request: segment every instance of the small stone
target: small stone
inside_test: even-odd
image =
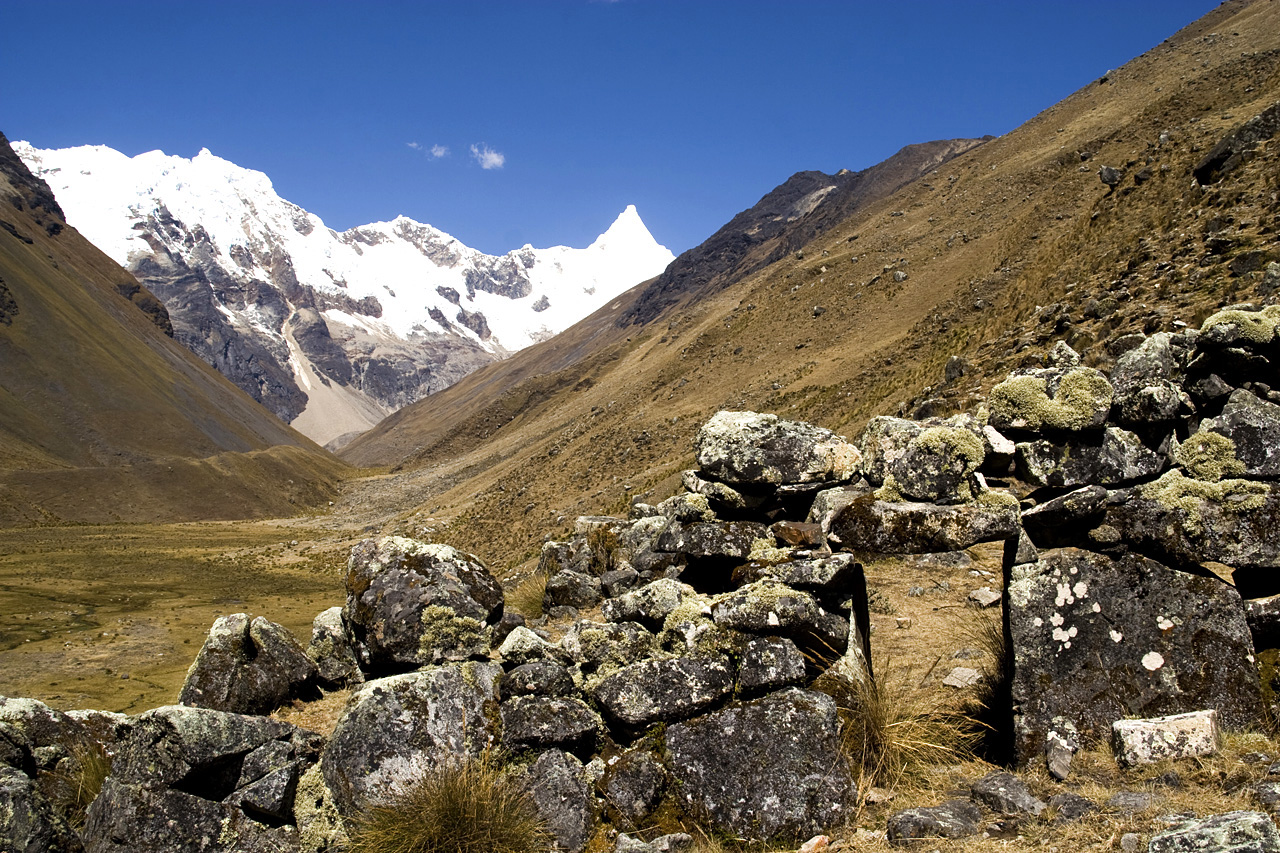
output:
[[[830,843],[830,838],[825,835],[817,835],[802,844],[796,853],[812,853],[814,851],[828,847]]]
[[[1141,837],[1136,833],[1129,832],[1123,834],[1120,840],[1120,846],[1123,853],[1137,853],[1141,849],[1142,841]]]
[[[1112,724],[1113,746],[1118,762],[1125,766],[1153,763],[1164,758],[1181,758],[1210,755],[1217,752],[1219,735],[1216,710],[1208,710],[1142,720],[1118,720]]]
[[[981,672],[975,669],[967,667],[956,667],[944,678],[942,682],[944,686],[952,687],[958,689],[964,689],[972,686],[982,680],[982,676]]]
[[[911,627],[912,621],[911,617],[896,617],[896,627],[899,629],[907,629]]]
[[[1134,813],[1144,811],[1152,807],[1156,800],[1155,794],[1148,792],[1120,791],[1107,800],[1106,806],[1110,810],[1127,813]]]
[[[1055,820],[1060,822],[1075,820],[1098,810],[1098,806],[1087,798],[1071,792],[1062,792],[1050,798],[1048,805],[1055,815]]]
[[[1002,593],[998,591],[992,590],[988,585],[969,592],[968,600],[972,602],[981,608],[988,608],[998,603],[1002,600]]]
[[[1032,795],[1024,782],[1012,773],[1000,771],[989,774],[973,784],[971,789],[974,800],[1001,814],[1010,815],[1027,814],[1037,816],[1047,807],[1045,803]]]

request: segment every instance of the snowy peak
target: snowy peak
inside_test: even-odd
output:
[[[267,174],[239,166],[202,148],[191,160],[154,150],[131,158],[103,145],[44,151],[19,141],[14,148],[30,169],[49,183],[70,224],[143,281],[169,308],[178,338],[279,415],[320,442],[363,429],[395,409],[451,384],[472,369],[560,332],[632,286],[660,273],[674,257],[654,240],[631,205],[586,249],[524,247],[500,256],[484,255],[436,227],[402,216],[336,233],[317,216],[277,196]]]

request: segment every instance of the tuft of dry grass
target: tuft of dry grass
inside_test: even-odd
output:
[[[88,808],[96,798],[111,770],[111,760],[101,745],[94,742],[86,742],[73,748],[71,757],[59,763],[58,769],[49,774],[46,791],[56,811],[66,816],[73,829],[78,831],[83,828]]]
[[[529,619],[535,619],[541,616],[543,611],[543,602],[548,577],[543,571],[535,571],[530,575],[516,582],[510,591],[505,592],[505,605]]]
[[[294,725],[327,736],[331,735],[349,699],[351,689],[345,688],[328,692],[323,691],[320,699],[307,702],[295,700],[290,704],[277,709],[271,716]]]
[[[551,837],[524,786],[487,757],[439,766],[389,805],[372,808],[354,821],[350,853],[542,853],[551,846]]]

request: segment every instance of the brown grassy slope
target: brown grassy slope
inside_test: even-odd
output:
[[[385,508],[399,512],[396,529],[415,534],[430,525],[442,537],[510,569],[533,555],[544,535],[560,533],[576,514],[620,511],[632,497],[658,498],[676,487],[678,471],[691,465],[690,442],[699,424],[720,408],[747,408],[803,418],[855,435],[870,415],[908,410],[912,400],[939,395],[944,409],[971,406],[977,393],[1056,339],[1071,338],[1093,362],[1106,364],[1109,343],[1127,331],[1167,328],[1179,317],[1189,323],[1220,303],[1251,294],[1260,274],[1233,275],[1211,259],[1202,267],[1208,218],[1232,218],[1239,240],[1228,254],[1275,242],[1275,161],[1270,149],[1208,193],[1191,192],[1191,169],[1223,133],[1280,98],[1280,7],[1270,2],[1232,2],[1001,138],[983,144],[816,235],[808,245],[717,292],[639,327],[617,328],[636,290],[554,340],[401,413],[351,447],[369,458],[406,457],[399,485],[415,496],[396,505],[387,487]],[[976,369],[953,387],[937,388],[948,355],[970,358]],[[1118,310],[1104,318],[1085,318],[1086,299],[1116,292]],[[1096,176],[1102,163],[1126,169],[1125,182],[1113,193]],[[1133,175],[1150,165],[1152,178],[1136,186]],[[1056,303],[1059,311],[1041,324],[1042,307]]]
[[[169,520],[291,514],[328,496],[347,467],[271,415],[163,332],[167,318],[136,280],[62,222],[61,212],[42,203],[40,187],[0,138],[0,279],[4,282],[0,326],[0,524],[48,520]]]

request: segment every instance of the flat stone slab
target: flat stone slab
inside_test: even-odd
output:
[[[1217,711],[1205,710],[1157,718],[1120,720],[1112,724],[1113,748],[1117,759],[1122,765],[1129,766],[1152,763],[1167,758],[1182,758],[1211,755],[1217,752],[1220,735],[1217,722]]]

